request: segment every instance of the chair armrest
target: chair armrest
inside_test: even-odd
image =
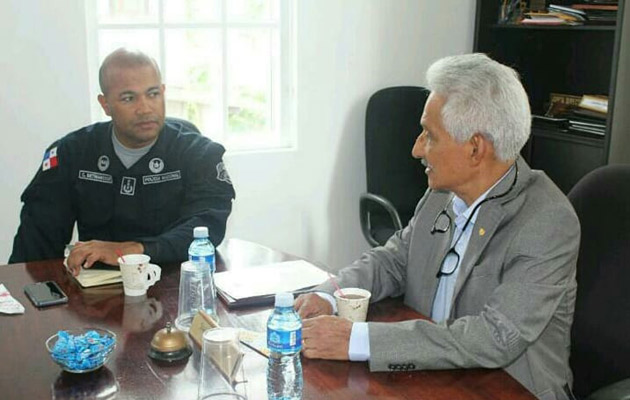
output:
[[[603,387],[597,390],[588,396],[585,400],[630,400],[630,378],[628,378]]]
[[[389,214],[396,231],[402,229],[402,224],[398,213],[392,203],[384,197],[369,193],[364,193],[360,195],[360,220],[362,232],[368,243],[374,247],[380,245],[371,235],[368,217],[368,203],[372,202],[384,208]]]

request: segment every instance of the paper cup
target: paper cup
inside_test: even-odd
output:
[[[146,294],[148,288],[160,280],[161,273],[161,269],[156,265],[149,263],[150,259],[149,255],[139,254],[129,254],[124,256],[124,262],[122,257],[118,259],[122,277],[124,293],[127,296],[141,296]]]
[[[345,297],[342,297],[341,293],[338,290],[334,292],[339,317],[347,319],[353,322],[364,322],[366,319],[371,294],[368,290],[357,288],[342,288],[341,290]]]

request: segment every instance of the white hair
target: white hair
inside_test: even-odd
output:
[[[426,74],[428,89],[444,98],[445,102],[441,114],[445,129],[460,143],[467,141],[476,133],[482,134],[492,142],[497,156],[502,161],[515,160],[530,135],[531,115],[528,98],[516,71],[491,59],[484,54],[476,53],[442,58],[431,65]]]

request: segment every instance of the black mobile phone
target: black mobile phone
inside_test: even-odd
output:
[[[68,303],[68,298],[56,282],[52,281],[47,281],[41,282],[27,284],[24,289],[25,293],[36,307],[42,307],[65,303]]]

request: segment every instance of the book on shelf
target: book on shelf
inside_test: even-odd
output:
[[[608,96],[598,95],[584,95],[580,96],[555,93],[550,93],[550,101],[545,116],[555,118],[565,118],[569,115],[576,113],[581,113],[581,116],[604,120],[607,118],[608,100]]]
[[[297,294],[307,292],[313,287],[322,283],[328,279],[328,273],[314,265],[303,260],[296,260],[240,269],[238,268],[223,272],[217,272],[214,276],[218,295],[226,304],[230,308],[235,308],[249,306],[259,306],[273,304],[275,294],[281,292],[290,292]]]
[[[551,102],[544,116],[549,118],[562,119],[567,119],[573,110],[578,107],[577,105],[560,102]]]
[[[584,117],[579,115],[574,112],[568,118],[569,122],[575,124],[588,125],[586,126],[598,127],[604,129],[606,126],[606,121],[592,118],[588,117]]]
[[[521,20],[521,24],[528,25],[581,25],[585,20],[585,18],[580,16],[559,12],[551,11],[545,11],[543,12],[528,12],[524,14],[524,18]]]
[[[579,120],[574,120],[570,119],[569,122],[569,127],[576,127],[583,128],[596,131],[603,133],[601,134],[605,133],[605,125],[588,122],[584,122]]]
[[[597,112],[598,112],[604,115],[608,113],[608,97],[599,95],[583,95],[578,107]]]
[[[611,11],[618,11],[618,4],[594,4],[590,3],[592,4],[574,4],[570,7],[574,9],[588,11],[586,10]]]
[[[574,115],[588,118],[602,121],[606,121],[607,117],[607,115],[602,113],[582,108],[577,108],[572,111]]]
[[[543,25],[548,26],[569,25],[573,25],[580,23],[575,21],[570,21],[566,19],[555,16],[550,15],[545,17],[539,16],[530,16],[526,15],[526,18],[522,19],[520,23],[523,25]]]
[[[566,6],[554,4],[550,4],[548,9],[551,12],[562,14],[576,18],[582,23],[591,24],[612,24],[616,23],[617,15],[617,10],[614,5],[584,4],[574,4],[570,6]]]
[[[548,8],[550,12],[551,11],[552,11],[569,15],[575,16],[580,19],[585,20],[587,16],[586,12],[582,10],[577,9],[570,7],[554,4],[550,4]]]
[[[611,4],[615,5],[618,4],[619,0],[581,0],[582,3],[593,4]]]
[[[569,122],[567,118],[561,118],[551,117],[543,115],[532,114],[532,125],[535,127],[551,129],[560,130],[565,132],[568,127],[568,122]]]
[[[578,106],[582,98],[582,96],[572,95],[568,94],[556,93],[552,92],[551,94],[550,92],[550,104],[558,103]]]
[[[616,24],[617,17],[616,12],[606,12],[602,11],[598,12],[592,11],[594,12],[589,12],[587,17],[590,24],[604,24],[609,25]]]
[[[584,117],[578,116],[573,112],[568,119],[568,130],[574,132],[579,132],[593,134],[601,136],[604,136],[606,131],[606,126],[605,121]]]
[[[542,128],[553,129],[558,131],[603,136],[606,131],[606,114],[588,109],[583,108],[584,99],[595,101],[599,104],[607,98],[604,96],[598,96],[588,95],[580,96],[556,93],[550,93],[550,104],[544,116],[533,115],[533,125]]]
[[[593,135],[601,136],[605,136],[605,130],[596,129],[588,127],[572,125],[569,126],[569,130],[570,132],[581,133],[585,133]]]

